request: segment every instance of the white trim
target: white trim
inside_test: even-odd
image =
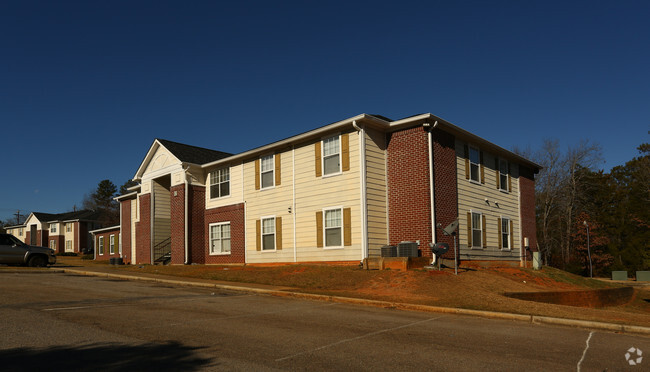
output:
[[[274,215],[270,215],[268,216],[264,216],[260,217],[260,251],[263,252],[276,252],[277,250],[277,235],[276,216]],[[273,241],[274,245],[274,249],[264,249],[264,225],[263,223],[265,219],[272,219],[273,221],[273,228],[274,226],[273,234],[274,238]]]
[[[224,221],[220,222],[210,223],[208,226],[208,256],[218,256],[231,255],[232,251],[232,236],[231,221]],[[230,235],[228,239],[230,242],[230,251],[226,252],[222,252],[214,253],[212,251],[212,227],[218,226],[222,226],[227,224],[229,227],[229,233]],[[223,237],[218,240],[223,241]]]
[[[333,207],[326,207],[322,209],[323,219],[323,249],[341,249],[345,247],[344,242],[344,217],[343,206],[335,206]],[[340,238],[341,244],[336,246],[327,246],[326,232],[327,228],[326,224],[327,220],[326,215],[326,211],[331,211],[334,210],[339,210],[341,215],[341,224],[339,228],[341,233]]]
[[[90,230],[89,233],[94,234],[95,234],[111,230],[116,229],[114,230],[119,230],[120,226],[121,225],[115,225],[113,226],[108,227],[92,230]]]
[[[471,216],[470,220],[471,224],[469,227],[472,231],[472,241],[469,242],[468,247],[471,249],[479,249],[484,250],[483,246],[485,242],[483,242],[483,230],[482,225],[484,213],[481,211],[474,210],[470,209]],[[481,217],[480,225],[481,237],[481,241],[479,246],[474,246],[473,243],[474,234],[473,221],[473,215],[474,213],[479,214]]]
[[[115,254],[115,236],[114,234],[110,234],[109,237],[109,255],[111,255]]]
[[[208,201],[225,199],[231,197],[232,194],[231,189],[232,184],[230,174],[230,166],[219,167],[214,169],[208,173],[207,178],[208,190],[207,195],[208,193]],[[228,195],[221,195],[217,197],[212,197],[212,173],[220,171],[225,169],[228,170]],[[220,185],[226,182],[219,182],[215,185]],[[219,186],[219,195],[221,190]]]
[[[296,230],[296,213],[297,215],[296,206],[296,187],[295,176],[296,172],[295,163],[295,145],[292,144],[292,209],[291,214],[292,212],[293,226],[293,250],[294,262],[297,262],[297,251]]]
[[[353,126],[357,131],[359,138],[360,180],[360,202],[362,234],[361,255],[361,260],[362,260],[369,256],[368,229],[368,211],[367,188],[366,150],[365,136],[366,132],[364,127],[357,125],[356,121],[353,121]],[[343,242],[345,232],[344,231],[343,220],[342,222],[342,247],[346,246],[344,240]],[[325,248],[325,238],[322,242]],[[342,221],[343,219],[343,211],[342,213]]]
[[[503,158],[496,156],[495,156],[498,161],[499,184],[499,191],[509,194],[511,191],[509,187],[508,180],[511,177],[507,169],[505,175],[506,179],[505,184],[505,189],[504,186],[504,182],[502,182],[501,177],[503,173],[501,171],[501,163],[502,161],[506,163],[506,167],[509,169],[510,165],[509,161]]]
[[[429,167],[430,175],[429,173],[430,199],[431,228],[431,240],[432,244],[436,244],[436,232],[435,207],[435,191],[434,180],[435,182],[434,169],[433,138],[432,131],[437,125],[437,121],[428,131],[428,137]],[[435,260],[435,254],[434,257]]]
[[[467,157],[468,155],[469,171],[469,181],[473,183],[479,184],[483,184],[481,182],[481,163],[480,154],[481,152],[480,148],[476,147],[471,144],[467,143],[468,148],[468,152]],[[478,163],[473,163],[471,159],[472,149],[476,150],[478,152],[479,160],[478,158]],[[476,164],[477,166],[477,174],[478,180],[474,180],[472,176],[472,164]]]
[[[98,238],[97,245],[98,243],[97,252],[100,256],[102,256],[104,255],[104,236],[99,236]]]

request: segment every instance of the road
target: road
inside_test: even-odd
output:
[[[131,370],[311,370],[414,370],[583,371],[650,370],[650,357],[631,367],[624,356],[631,346],[650,354],[650,338],[639,336],[431,313],[424,313],[268,296],[201,288],[176,286],[56,273],[26,273],[19,270],[0,272],[0,369],[4,371],[44,369],[102,371]]]

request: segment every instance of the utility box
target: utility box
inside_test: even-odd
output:
[[[541,257],[540,252],[532,252],[533,258],[533,269],[536,270],[541,270],[542,266]]]
[[[628,279],[627,271],[612,271],[612,280],[625,281],[629,280]]]
[[[636,271],[636,281],[639,281],[650,282],[650,271]]]

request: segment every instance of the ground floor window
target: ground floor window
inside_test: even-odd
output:
[[[510,229],[510,219],[506,218],[501,218],[501,233],[500,231],[501,237],[501,248],[505,250],[507,250],[511,249],[511,243],[510,238],[511,234]]]
[[[72,246],[72,242],[71,240],[67,240],[66,242],[66,246],[65,248],[66,252],[72,252],[73,250]]]
[[[483,247],[482,236],[482,213],[472,212],[471,215],[471,247]]]
[[[115,253],[115,235],[110,235],[109,238],[109,254],[111,254],[111,255]]]
[[[338,247],[342,246],[342,208],[337,208],[335,209],[328,209],[324,210],[324,218],[325,222],[324,231],[324,235],[325,247]]]
[[[99,255],[103,255],[104,253],[104,238],[105,237],[101,236],[98,239],[98,244],[97,251]]]
[[[214,255],[223,254],[229,254],[231,250],[230,223],[231,222],[223,222],[221,223],[209,224],[210,240],[210,254]]]
[[[56,250],[56,240],[51,240],[50,243],[50,248],[54,250]]]
[[[275,250],[275,217],[268,218],[262,218],[262,250]]]

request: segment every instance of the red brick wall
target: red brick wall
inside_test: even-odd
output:
[[[125,200],[121,202],[122,213],[120,222],[122,237],[122,255],[124,263],[130,263],[131,261],[131,200]]]
[[[428,244],[431,240],[431,215],[428,143],[428,133],[421,127],[416,127],[388,134],[387,159],[388,200],[389,230],[390,244],[395,245],[401,241],[413,241],[420,240],[420,248],[424,250],[424,255],[429,249]]]
[[[137,264],[144,263],[151,264],[151,209],[151,194],[140,195],[140,220],[136,224],[136,255],[135,259]]]
[[[31,245],[31,235],[30,231],[25,231],[25,244]]]
[[[171,199],[171,210],[170,214],[171,220],[171,264],[183,264],[185,260],[185,237],[184,233],[185,229],[185,184],[170,187]]]
[[[455,136],[438,129],[434,129],[432,133],[434,145],[433,146],[434,171],[435,216],[436,224],[440,223],[443,228],[458,218],[458,198],[457,169],[455,145]],[[451,250],[442,257],[453,259],[453,237],[444,235],[440,229],[435,228],[436,242],[445,242],[449,244]]]
[[[521,240],[522,248],[524,245],[524,237],[528,238],[531,252],[537,251],[536,232],[535,209],[535,193],[534,174],[531,169],[520,166],[520,178],[519,176],[520,188],[521,224]],[[529,261],[532,258],[532,253],[527,253]]]
[[[205,210],[204,235],[205,241],[204,248],[200,254],[197,253],[198,249],[193,251],[193,262],[211,264],[240,263],[245,263],[244,204],[239,204]],[[212,223],[225,222],[230,222],[231,242],[231,251],[230,255],[210,255],[209,225]]]
[[[189,227],[190,234],[189,239],[189,263],[203,263],[205,259],[204,257],[205,237],[205,226],[204,222],[205,216],[205,187],[201,186],[190,185],[189,188],[190,192],[189,197],[189,212],[190,216]]]
[[[80,253],[81,252],[80,247],[79,237],[83,236],[80,234],[79,227],[79,222],[73,222],[73,227],[72,225],[73,231],[73,248],[74,252]]]
[[[114,229],[103,232],[95,234],[95,247],[96,251],[95,260],[108,260],[111,258],[115,258],[120,257],[119,252],[119,237],[120,229]],[[98,239],[100,236],[104,236],[104,254],[100,256],[99,252]],[[110,235],[114,235],[114,254],[110,254]]]
[[[37,233],[37,240],[38,244],[37,245],[43,246],[47,246],[49,242],[49,232],[46,230],[38,230]]]

